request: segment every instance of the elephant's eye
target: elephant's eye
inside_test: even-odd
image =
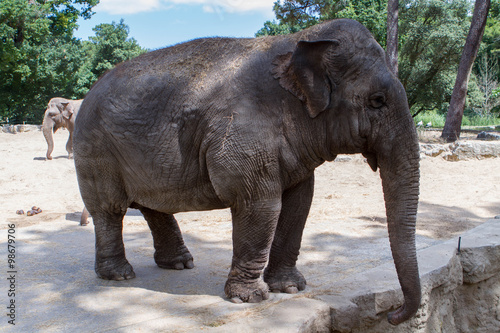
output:
[[[370,103],[371,107],[378,109],[379,109],[385,105],[386,103],[385,95],[382,93],[375,93],[370,96]]]

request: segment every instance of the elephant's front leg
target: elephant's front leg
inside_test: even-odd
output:
[[[270,254],[269,262],[264,274],[264,279],[269,286],[271,291],[276,292],[296,293],[300,290],[304,290],[306,285],[306,281],[302,274],[296,269],[296,263],[299,253],[302,238],[302,234],[312,201],[314,186],[314,175],[291,189],[284,192],[282,200],[282,208]]]
[[[66,149],[68,153],[68,158],[71,159],[73,158],[73,132],[71,129],[70,132],[68,140],[66,145]]]
[[[233,256],[231,269],[225,287],[226,296],[234,302],[246,302],[255,303],[269,298],[269,288],[262,278],[262,273],[269,256],[270,247],[273,239],[276,226],[281,208],[281,199],[268,199],[270,200],[253,201],[241,203],[232,208],[233,230]]]
[[[144,216],[151,230],[153,238],[155,251],[154,257],[155,261],[160,268],[169,269],[176,269],[181,270],[185,268],[190,269],[194,267],[193,258],[191,254],[185,245],[182,236],[181,231],[176,220],[173,215],[159,212],[141,206],[140,210]]]

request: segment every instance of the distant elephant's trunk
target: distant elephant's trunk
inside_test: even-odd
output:
[[[398,123],[397,132],[391,141],[392,149],[385,153],[378,155],[381,176],[385,201],[388,227],[391,249],[399,280],[404,296],[404,303],[399,309],[388,314],[388,319],[391,324],[396,325],[412,317],[418,310],[421,300],[421,291],[416,250],[415,237],[419,190],[419,149],[417,135],[411,117]]]
[[[43,122],[42,127],[42,131],[48,145],[46,156],[48,160],[52,159],[51,153],[52,154],[54,147],[53,134],[53,130],[55,123],[50,117],[46,115]]]

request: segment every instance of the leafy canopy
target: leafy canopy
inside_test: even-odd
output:
[[[385,45],[385,21],[387,13],[387,0],[366,0],[362,1],[354,0],[287,0],[285,1],[275,1],[273,10],[279,22],[273,21],[268,21],[264,23],[264,27],[257,32],[255,36],[275,35],[279,35],[297,32],[324,21],[337,18],[349,18],[357,20],[366,26],[376,37],[379,42]]]
[[[459,61],[470,23],[471,2],[467,0],[399,0],[399,76],[406,89],[411,110],[415,114],[427,110],[435,110],[446,112],[453,87]],[[255,36],[275,35],[293,33],[323,21],[336,18],[347,18],[354,19],[365,25],[372,33],[377,41],[385,48],[386,41],[387,0],[284,0],[275,2],[274,9],[277,21],[267,21],[262,29],[257,32]],[[475,78],[471,78],[469,86],[469,105],[477,105],[481,99]],[[491,28],[492,34],[491,41],[498,43],[496,47],[500,48],[499,38],[500,24],[495,23]],[[493,33],[493,26],[499,30]]]
[[[102,24],[93,29],[97,35],[89,41],[82,41],[73,37],[73,33],[77,27],[77,18],[89,19],[93,14],[92,8],[100,1],[91,0],[1,0],[0,5],[0,122],[20,123],[24,122],[41,123],[47,102],[50,98],[58,96],[74,99],[82,98],[98,77],[117,63],[127,60],[145,51],[132,39],[128,39],[129,28],[122,21],[118,24]]]

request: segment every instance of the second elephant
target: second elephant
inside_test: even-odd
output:
[[[69,137],[66,145],[66,149],[68,153],[68,158],[71,158],[73,153],[73,135],[75,120],[83,100],[73,100],[57,97],[51,99],[48,104],[45,113],[42,128],[43,133],[48,145],[46,156],[48,160],[52,159],[51,153],[52,154],[54,147],[54,142],[52,133],[55,133],[60,128],[67,128],[69,132]]]

